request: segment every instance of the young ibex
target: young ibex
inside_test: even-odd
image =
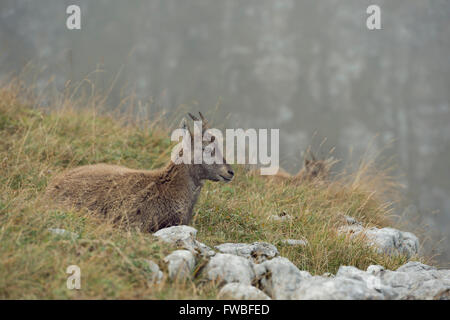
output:
[[[332,158],[325,160],[317,160],[313,153],[309,152],[311,159],[304,158],[304,164],[302,169],[292,178],[294,182],[311,181],[316,180],[314,179],[324,180],[328,178],[332,160]]]
[[[176,164],[171,161],[163,168],[150,171],[142,170],[135,170],[115,165],[101,164],[83,166],[69,170],[56,177],[47,188],[46,195],[49,200],[65,207],[85,208],[110,219],[117,223],[121,223],[144,232],[153,232],[166,227],[183,224],[189,224],[193,214],[193,209],[205,180],[230,182],[233,178],[234,173],[230,165],[223,160],[223,164]],[[208,128],[204,116],[200,113],[204,132]],[[180,128],[189,130],[184,118]],[[195,121],[199,121],[196,117],[190,114],[188,115]],[[204,147],[211,142],[203,142]],[[191,146],[194,138],[191,133]]]
[[[325,160],[317,160],[313,153],[309,150],[308,153],[311,157],[309,160],[305,155],[303,166],[301,170],[297,174],[293,176],[281,168],[279,170],[276,175],[270,176],[264,176],[271,180],[278,182],[287,182],[295,184],[299,184],[308,181],[308,182],[318,180],[326,180],[328,177],[330,168],[332,164],[333,160],[332,158]]]

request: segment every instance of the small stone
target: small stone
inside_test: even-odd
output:
[[[158,265],[154,261],[150,260],[145,260],[149,269],[151,272],[151,278],[152,282],[159,283],[160,283],[163,278],[163,273],[160,269]]]
[[[411,233],[407,232],[403,232],[396,229],[390,228],[384,228],[380,229],[376,228],[372,228],[368,230],[367,229],[366,234],[372,245],[377,247],[381,251],[389,254],[393,254],[398,253],[405,254],[409,257],[418,253],[419,246],[419,242],[416,236]]]
[[[176,250],[169,255],[164,258],[164,262],[168,264],[168,270],[169,278],[173,280],[176,279],[180,280],[184,280],[190,278],[192,272],[195,266],[195,257],[190,251],[186,250]]]
[[[409,257],[410,257],[419,253],[419,239],[413,233],[407,232],[401,232],[402,239],[399,248],[399,250],[404,253]]]
[[[404,254],[410,257],[418,253],[419,249],[419,242],[417,237],[413,234],[409,232],[404,232],[391,228],[385,228],[379,229],[375,227],[367,229],[360,225],[354,224],[341,227],[338,230],[339,233],[349,234],[351,239],[355,238],[356,236],[363,235],[365,236],[369,245],[377,248],[379,252],[390,254]]]
[[[358,221],[354,218],[350,216],[346,215],[342,216],[344,217],[346,223],[350,225],[356,224],[357,225],[362,225],[362,223]]]
[[[211,258],[206,267],[206,275],[209,280],[218,281],[222,281],[226,283],[238,282],[244,284],[250,285],[255,277],[255,274],[253,268],[253,264],[250,260],[243,257],[231,254],[218,253]]]
[[[338,277],[332,278],[325,278],[316,276],[300,282],[299,287],[291,298],[299,300],[380,300],[384,299],[383,295],[374,289],[369,288],[364,282],[349,278],[342,278]]]
[[[239,283],[229,283],[224,286],[220,291],[218,295],[219,298],[229,298],[239,300],[271,300],[269,296],[268,296],[262,291],[253,286]]]
[[[285,239],[287,240],[282,240],[281,242],[288,245],[295,246],[306,246],[308,245],[308,241],[305,239]]]
[[[364,227],[360,225],[346,225],[339,228],[338,229],[338,233],[351,235],[350,236],[351,240],[352,239],[364,231]]]
[[[273,215],[269,216],[269,219],[273,221],[278,221],[280,222],[293,220],[293,217],[290,215],[284,212],[281,213],[276,215]]]
[[[174,226],[158,230],[153,235],[163,242],[182,247],[188,250],[192,249],[193,251],[195,248],[195,238],[197,233],[196,229],[189,226],[183,225],[178,226]]]
[[[225,243],[214,247],[220,252],[223,253],[227,253],[237,255],[251,260],[256,263],[259,263],[278,256],[279,252],[275,246],[271,244],[263,242],[255,242],[251,244],[241,243]]]
[[[191,251],[193,254],[202,256],[208,258],[215,255],[215,251],[206,245],[196,240],[197,230],[192,227],[184,225],[174,226],[158,230],[153,235],[163,242]]]
[[[311,277],[310,273],[306,271],[301,271],[289,260],[283,257],[277,257],[259,264],[255,265],[256,278],[258,279],[262,289],[274,299],[283,299],[281,300],[291,299],[293,295],[303,280]]]
[[[74,240],[79,238],[79,235],[76,233],[71,232],[64,229],[56,228],[49,228],[48,231],[55,235],[67,237],[69,237]]]

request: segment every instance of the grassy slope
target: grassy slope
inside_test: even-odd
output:
[[[214,298],[218,290],[216,284],[202,281],[200,276],[185,283],[173,283],[167,280],[158,286],[149,282],[149,274],[143,259],[153,259],[163,268],[161,260],[171,249],[155,240],[151,235],[116,230],[86,213],[46,210],[39,200],[51,176],[69,167],[101,162],[113,163],[135,168],[154,168],[163,165],[169,158],[170,150],[169,131],[161,125],[149,125],[142,129],[92,108],[96,103],[91,101],[88,108],[76,108],[78,102],[66,97],[57,102],[62,109],[48,113],[35,109],[23,99],[24,94],[16,83],[11,83],[0,87],[0,298],[157,298],[177,299],[184,298]],[[388,222],[389,206],[375,197],[368,182],[374,180],[348,176],[327,185],[304,185],[299,187],[268,185],[260,177],[247,175],[243,169],[236,166],[236,179],[229,184],[207,182],[197,205],[193,226],[198,229],[198,239],[210,246],[225,242],[241,242],[266,241],[277,245],[281,255],[287,257],[301,269],[317,274],[328,272],[335,273],[340,265],[352,265],[363,269],[372,264],[380,264],[394,269],[406,261],[405,256],[391,257],[377,253],[359,241],[351,242],[335,233],[342,213],[355,217],[369,225],[385,226]],[[66,267],[72,264],[80,266],[82,274],[82,290],[66,290]],[[79,240],[55,236],[46,231],[49,227],[66,229],[80,234]],[[306,247],[288,247],[279,241],[287,238],[307,238],[310,244]],[[271,222],[269,215],[285,212],[295,217],[291,222]],[[201,269],[203,262],[199,261],[197,270]]]

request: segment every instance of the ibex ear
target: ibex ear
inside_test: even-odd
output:
[[[187,114],[191,117],[191,119],[194,121],[199,121],[199,119],[195,116],[190,113]]]
[[[304,159],[304,166],[307,167],[310,165],[311,161],[309,159],[305,158]]]

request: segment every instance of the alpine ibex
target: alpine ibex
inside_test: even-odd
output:
[[[306,181],[323,180],[327,179],[329,174],[330,167],[332,166],[333,160],[332,158],[325,160],[317,160],[313,153],[309,150],[308,153],[312,159],[308,159],[305,155],[302,169],[295,175],[293,176],[281,168],[278,170],[277,174],[270,176],[262,176],[277,182],[284,182],[284,181],[296,184],[299,184]]]
[[[196,164],[186,163],[175,164],[172,160],[163,168],[149,171],[145,170],[135,170],[115,165],[101,164],[82,166],[64,172],[58,176],[51,182],[46,191],[47,199],[65,207],[84,208],[111,219],[116,223],[121,223],[144,232],[153,232],[166,227],[183,224],[189,224],[193,214],[193,209],[205,180],[230,182],[233,178],[234,173],[230,165],[223,160],[223,164]],[[200,112],[202,123],[202,134],[208,128],[206,120]],[[180,128],[190,131],[184,117]],[[188,114],[194,121],[198,121],[197,117]],[[203,148],[210,143],[203,141]],[[191,133],[191,142],[195,139]]]
[[[310,151],[309,153],[312,159],[308,159],[305,155],[303,168],[292,178],[294,182],[311,181],[317,179],[324,180],[328,178],[330,168],[332,162],[332,158],[325,160],[317,160],[313,153]]]

